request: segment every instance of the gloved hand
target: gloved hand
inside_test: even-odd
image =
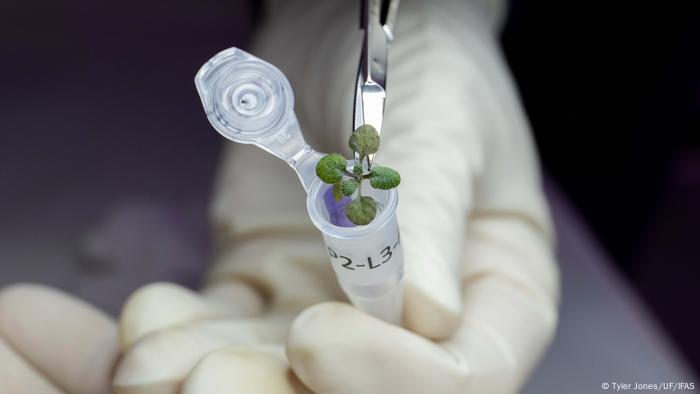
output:
[[[230,144],[221,171],[212,213],[217,237],[217,259],[201,294],[170,284],[153,284],[135,292],[125,305],[120,322],[121,357],[112,382],[117,393],[359,393],[508,393],[517,391],[532,370],[552,336],[557,319],[558,277],[551,250],[552,235],[529,130],[494,38],[501,12],[499,2],[445,0],[438,8],[433,1],[402,0],[389,62],[387,110],[377,162],[397,169],[402,175],[398,216],[405,256],[404,328],[389,325],[343,303],[329,301],[342,299],[320,236],[307,217],[304,193],[292,171],[282,162],[253,147]],[[344,145],[350,132],[353,87],[360,42],[355,2],[297,0],[273,4],[266,24],[259,32],[253,53],[283,70],[296,92],[296,112],[308,141],[319,150],[349,153]],[[0,295],[0,391],[43,392],[93,393],[107,390],[105,383],[116,356],[114,325],[109,319],[71,299],[43,289],[15,287]],[[66,339],[60,343],[43,341],[45,331]],[[30,309],[33,319],[17,319]]]
[[[67,294],[43,286],[23,284],[17,284],[4,289],[0,294],[0,393],[25,394],[95,394],[110,393],[110,382],[114,366],[118,357],[117,327],[113,320],[98,310]]]
[[[325,301],[343,300],[332,273],[320,236],[307,218],[304,193],[292,171],[283,162],[254,147],[230,144],[222,166],[213,212],[219,254],[202,296],[167,284],[154,284],[134,294],[124,309],[121,322],[122,346],[125,353],[113,383],[119,393],[221,393],[305,393],[307,388],[319,393],[508,393],[517,391],[531,372],[553,334],[557,319],[558,277],[551,250],[552,235],[529,130],[494,38],[500,13],[498,2],[445,1],[438,7],[432,2],[405,0],[401,3],[395,40],[390,51],[387,110],[378,161],[402,173],[398,215],[405,255],[404,328],[389,325],[343,303]],[[296,94],[296,112],[307,139],[319,150],[349,153],[345,145],[350,132],[353,85],[360,42],[355,2],[297,0],[274,5],[251,52],[277,66],[286,74]]]

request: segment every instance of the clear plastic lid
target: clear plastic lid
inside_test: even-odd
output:
[[[315,151],[305,142],[293,110],[294,102],[293,92],[286,78],[276,67],[237,48],[230,48],[217,54],[200,69],[195,78],[195,83],[210,123],[221,134],[228,139],[240,143],[253,144],[286,161],[297,173],[307,192],[315,176],[315,165],[321,155]]]

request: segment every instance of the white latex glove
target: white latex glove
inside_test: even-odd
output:
[[[386,118],[377,162],[398,170],[402,176],[398,214],[405,256],[404,328],[388,325],[346,304],[326,301],[342,299],[320,236],[306,216],[304,191],[292,171],[281,161],[254,147],[229,144],[213,208],[219,254],[202,296],[167,283],[151,285],[134,294],[124,308],[121,323],[122,348],[125,352],[113,384],[118,393],[308,393],[510,393],[518,390],[533,369],[552,337],[557,320],[558,274],[552,255],[552,235],[529,129],[498,48],[495,30],[500,13],[498,2],[402,0],[395,39],[390,51]],[[319,150],[349,153],[345,145],[350,132],[353,89],[360,42],[355,1],[280,1],[259,33],[253,53],[283,70],[296,92],[296,112],[308,141]]]
[[[96,394],[109,393],[112,372],[118,356],[116,324],[102,312],[67,294],[42,286],[22,284],[4,288],[0,294],[0,393],[23,394]]]

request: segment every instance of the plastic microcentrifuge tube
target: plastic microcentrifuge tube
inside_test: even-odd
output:
[[[240,143],[253,144],[284,160],[295,170],[307,194],[307,208],[312,222],[322,232],[333,269],[342,288],[352,303],[369,314],[395,324],[401,322],[402,294],[403,256],[396,216],[398,197],[396,190],[376,190],[368,186],[363,188],[378,204],[379,209],[375,218],[370,224],[362,226],[343,226],[333,217],[337,206],[328,203],[326,196],[331,185],[323,183],[315,174],[315,167],[322,154],[312,149],[305,141],[293,110],[294,96],[286,77],[274,66],[237,48],[230,48],[219,53],[205,64],[196,75],[195,83],[208,118],[213,127],[227,139]]]

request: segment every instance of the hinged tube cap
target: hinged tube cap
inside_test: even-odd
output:
[[[217,54],[203,66],[197,74],[195,80],[196,86],[208,118],[213,127],[226,138],[235,142],[255,145],[286,161],[297,173],[306,191],[315,177],[314,167],[321,155],[315,151],[305,142],[293,110],[294,101],[293,92],[287,78],[274,66],[237,48],[230,48]]]
[[[284,129],[284,125],[294,116],[293,109],[294,100],[292,90],[286,78],[277,68],[237,48],[230,48],[217,54],[202,67],[194,79],[209,120],[217,131],[227,138],[236,142],[256,144]]]

